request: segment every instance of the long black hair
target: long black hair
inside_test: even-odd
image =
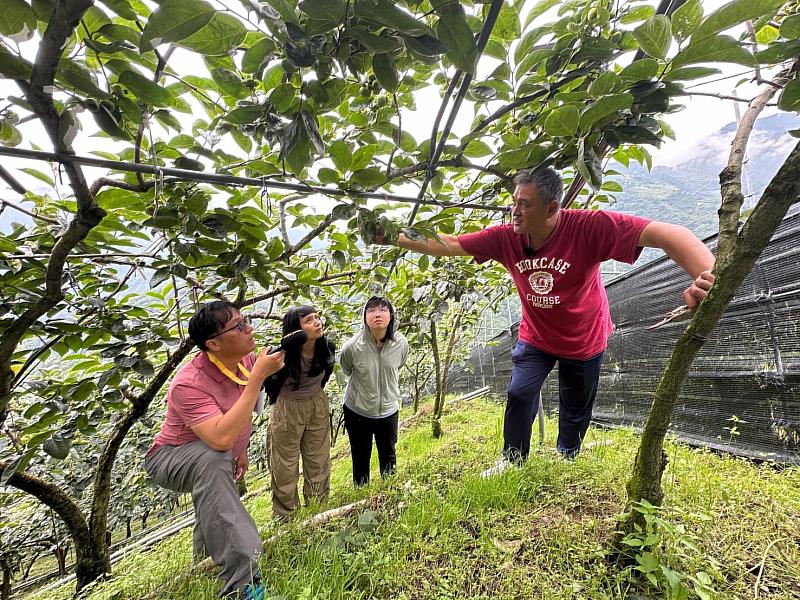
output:
[[[308,376],[313,377],[320,374],[333,364],[335,347],[324,335],[315,341],[314,351]],[[303,305],[290,308],[285,314],[283,318],[282,335],[284,336],[301,329],[301,319],[313,313],[318,313],[317,309],[311,305]],[[302,345],[293,345],[286,349],[284,361],[292,381],[292,386],[295,390],[299,387],[302,359]]]
[[[388,340],[395,341],[394,332],[395,334],[395,313],[394,308],[390,301],[385,297],[379,296],[372,296],[366,303],[363,310],[363,320],[365,326],[368,330],[366,318],[367,311],[371,308],[380,306],[384,306],[388,308],[390,315],[390,320],[384,338],[380,341],[384,342]]]

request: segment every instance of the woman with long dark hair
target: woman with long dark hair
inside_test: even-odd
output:
[[[330,490],[330,451],[331,441],[329,406],[323,389],[333,371],[335,347],[325,336],[321,319],[316,308],[309,304],[289,309],[283,319],[283,337],[302,329],[308,339],[302,344],[290,344],[285,348],[284,368],[266,380],[265,386],[271,406],[269,425],[269,460],[272,484],[272,500],[273,516],[283,519],[288,518],[299,505],[298,485],[299,475],[299,460],[302,455],[304,480],[303,495],[306,503],[312,500],[325,501]]]
[[[364,328],[343,345],[340,360],[343,371],[350,377],[345,395],[344,414],[345,426],[350,442],[354,485],[359,486],[369,483],[373,436],[377,447],[381,477],[385,477],[394,473],[396,464],[396,445],[398,429],[399,403],[399,370],[406,361],[409,351],[408,341],[396,330],[394,307],[387,298],[374,296],[366,302],[363,312]]]

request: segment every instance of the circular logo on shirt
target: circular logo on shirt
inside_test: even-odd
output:
[[[542,295],[547,294],[553,289],[553,277],[551,273],[544,271],[536,271],[529,276],[529,283],[533,292]]]

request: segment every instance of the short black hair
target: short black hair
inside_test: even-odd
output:
[[[366,319],[366,314],[368,309],[379,306],[384,306],[388,308],[390,315],[390,321],[387,327],[386,334],[381,341],[384,342],[387,340],[395,341],[394,333],[395,331],[395,314],[394,307],[388,299],[382,296],[372,296],[366,303],[363,310],[363,319],[365,327],[367,326]]]
[[[535,186],[538,194],[544,204],[548,204],[553,201],[560,202],[563,196],[564,190],[563,180],[556,170],[551,167],[541,169],[532,169],[522,170],[517,173],[513,180],[515,185],[531,185]]]
[[[207,350],[206,344],[207,340],[219,332],[223,327],[234,315],[238,311],[238,307],[230,301],[216,300],[203,305],[191,318],[188,325],[189,338],[195,343],[200,350]]]

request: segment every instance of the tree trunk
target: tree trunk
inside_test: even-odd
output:
[[[442,395],[442,402],[437,416],[442,417],[444,406],[444,398],[446,397],[449,374],[449,370],[452,363],[454,350],[458,339],[458,333],[462,318],[464,314],[464,310],[462,305],[454,317],[445,350],[445,356],[442,367],[441,379]]]
[[[768,187],[726,255],[717,257],[715,268],[715,282],[708,295],[700,305],[686,330],[677,343],[656,390],[654,401],[642,434],[642,439],[635,461],[632,475],[627,484],[629,504],[645,500],[657,506],[662,502],[664,493],[660,483],[667,463],[663,442],[671,420],[676,402],[694,359],[741,284],[768,243],[791,204],[797,201],[800,190],[800,144],[797,144]],[[635,511],[630,511],[629,517],[623,525],[623,535],[633,531],[636,523],[640,524],[644,516]],[[727,170],[721,174],[721,179],[731,175]]]
[[[142,393],[134,400],[133,405],[116,424],[98,460],[98,466],[94,480],[92,502],[89,524],[93,559],[110,563],[110,533],[108,529],[108,510],[111,492],[112,469],[119,450],[127,434],[131,428],[146,412],[156,395],[172,373],[193,348],[194,343],[186,339],[167,360]],[[79,578],[77,591],[92,580],[82,584]]]
[[[8,484],[35,497],[47,506],[53,509],[66,525],[75,548],[76,558],[76,573],[78,590],[112,570],[108,553],[98,552],[92,540],[87,523],[77,504],[62,490],[57,486],[26,473],[15,473],[8,479]]]
[[[66,559],[68,550],[59,544],[53,551],[55,557],[57,562],[59,576],[63,577],[67,575],[66,566]]]
[[[441,362],[440,358],[436,326],[435,322],[431,320],[430,334],[429,334],[434,363],[435,389],[435,398],[433,412],[433,416],[432,431],[433,437],[438,439],[442,435],[442,431],[439,416],[442,413],[440,408],[443,402],[444,398],[441,386],[442,382],[441,371]]]
[[[12,570],[7,560],[4,558],[0,560],[0,564],[3,573],[2,580],[2,587],[0,590],[0,597],[3,600],[10,600],[11,596],[11,586]]]

